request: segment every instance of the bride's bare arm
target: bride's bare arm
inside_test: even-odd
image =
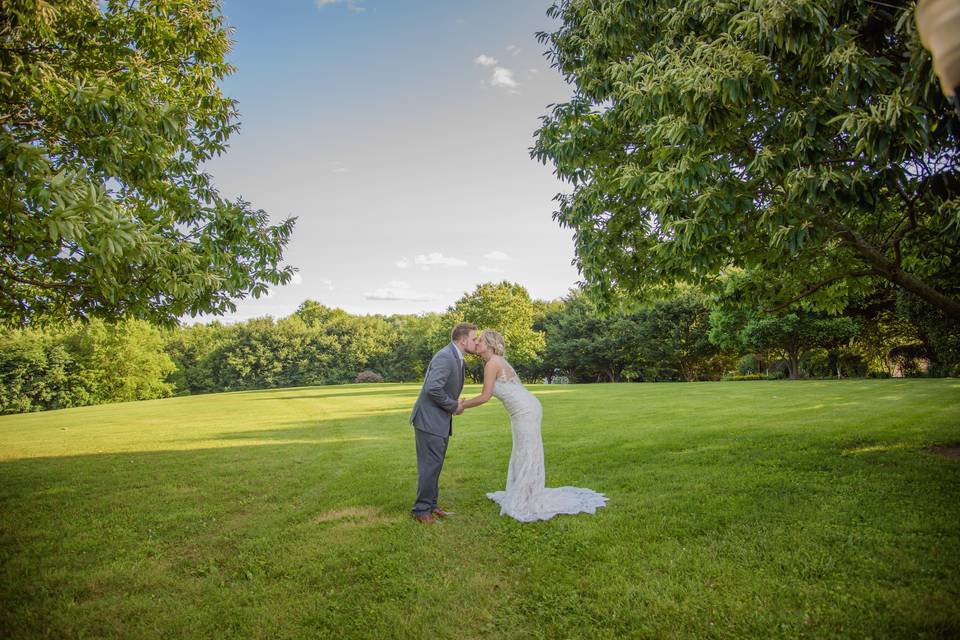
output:
[[[500,366],[493,357],[485,364],[484,371],[484,375],[483,388],[480,394],[463,402],[463,409],[472,408],[483,404],[489,400],[493,392],[494,383],[499,373]]]

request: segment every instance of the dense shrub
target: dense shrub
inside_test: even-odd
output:
[[[359,373],[356,377],[355,382],[358,383],[380,383],[384,381],[383,376],[371,370],[366,370]]]

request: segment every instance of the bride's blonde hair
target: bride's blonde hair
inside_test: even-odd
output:
[[[495,331],[489,330],[484,330],[480,337],[486,344],[496,355],[503,356],[505,352],[505,344],[502,335]]]

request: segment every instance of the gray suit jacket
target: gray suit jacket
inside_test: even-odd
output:
[[[464,385],[464,377],[456,345],[452,342],[434,355],[427,370],[422,389],[411,414],[410,421],[415,428],[441,437],[448,437],[452,435],[452,415],[456,411],[459,397]]]

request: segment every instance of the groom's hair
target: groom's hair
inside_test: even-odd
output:
[[[469,335],[470,332],[476,330],[477,326],[471,323],[460,323],[453,328],[452,335],[452,341],[456,342],[460,339]]]

